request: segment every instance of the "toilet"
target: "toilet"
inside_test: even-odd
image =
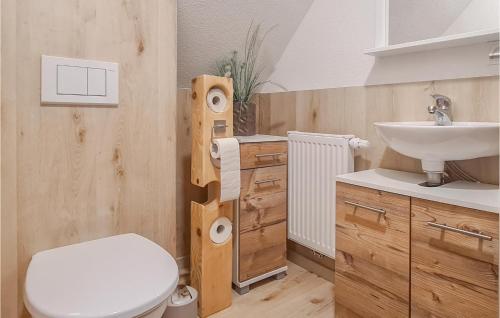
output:
[[[178,281],[178,267],[173,257],[159,245],[137,234],[124,234],[40,252],[33,256],[27,271],[24,297],[25,305],[33,318],[148,318],[160,318],[165,311],[168,297],[176,288]]]

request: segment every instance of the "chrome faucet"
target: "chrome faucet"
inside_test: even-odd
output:
[[[451,102],[450,98],[446,97],[447,96],[436,94],[432,95],[435,101],[435,105],[429,106],[427,111],[431,114],[434,114],[435,118],[436,125],[441,126],[451,126],[452,124],[451,106]]]

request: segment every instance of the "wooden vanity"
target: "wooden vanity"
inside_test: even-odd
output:
[[[436,188],[424,188],[418,185],[424,178],[420,175],[381,169],[377,169],[340,176],[337,180],[335,295],[336,318],[345,317],[498,317],[498,246],[499,229],[498,204],[500,197],[498,188],[490,185],[456,182]]]
[[[257,135],[245,137],[237,137],[240,143],[241,183],[241,192],[239,202],[235,206],[233,235],[234,239],[233,250],[233,285],[236,291],[241,294],[247,293],[251,284],[272,276],[279,278],[283,277],[287,270],[286,262],[287,216],[287,159],[288,151],[287,138],[276,136]]]

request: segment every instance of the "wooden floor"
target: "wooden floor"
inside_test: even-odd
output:
[[[289,269],[287,277],[278,281],[271,279],[258,284],[252,288],[248,294],[240,296],[233,291],[233,305],[229,308],[209,317],[214,318],[234,317],[238,318],[254,317],[263,318],[269,317],[278,318],[284,317],[291,318],[295,317],[298,318],[308,317],[323,318],[334,318],[334,285],[330,282],[290,262],[288,262]]]

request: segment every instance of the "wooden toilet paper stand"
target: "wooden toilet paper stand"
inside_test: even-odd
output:
[[[199,291],[199,316],[203,318],[231,306],[232,300],[231,286],[232,282],[232,233],[224,243],[216,244],[210,239],[210,229],[215,220],[224,216],[233,221],[233,202],[220,202],[220,171],[213,163],[210,155],[210,151],[213,138],[233,137],[233,87],[231,78],[202,75],[192,80],[192,149],[191,182],[200,187],[209,186],[209,200],[205,203],[191,202],[191,285]],[[215,88],[220,90],[224,93],[226,100],[226,108],[221,112],[215,112],[208,106],[207,99],[209,91]]]

